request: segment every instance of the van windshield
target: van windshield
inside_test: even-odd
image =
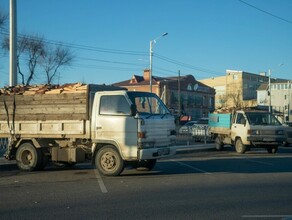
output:
[[[268,112],[246,112],[246,115],[248,120],[251,125],[269,125],[280,126],[281,124],[276,117],[272,114]]]
[[[170,114],[170,112],[163,102],[161,100],[157,95],[153,93],[143,92],[128,92],[129,97],[133,104],[135,104],[137,109],[137,112],[141,114],[154,114],[159,115]]]

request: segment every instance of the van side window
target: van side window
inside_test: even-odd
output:
[[[105,95],[101,97],[100,103],[100,107],[99,114],[104,115],[130,115],[131,111],[130,110],[130,106],[125,97],[121,95]]]

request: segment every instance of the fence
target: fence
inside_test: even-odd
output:
[[[179,132],[179,128],[181,127],[177,127],[177,138],[176,136],[177,144],[180,145],[192,145],[198,143],[196,142],[200,142],[206,144],[210,141],[213,141],[211,135],[209,134],[209,130],[208,125],[200,124],[202,125],[192,125],[194,126],[184,128],[183,132]]]

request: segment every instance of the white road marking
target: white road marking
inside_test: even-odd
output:
[[[252,159],[248,158],[244,158],[247,160],[251,162],[252,162],[265,165],[272,166],[274,165],[271,163],[270,163],[259,161]]]
[[[171,160],[172,161],[184,166],[185,166],[193,170],[198,171],[202,173],[206,174],[210,175],[208,174],[213,174],[206,171],[195,167],[179,161]]]
[[[243,218],[275,218],[279,219],[277,218],[284,219],[291,219],[292,217],[292,215],[244,215],[240,217]]]
[[[97,179],[98,183],[102,193],[108,193],[108,191],[99,173],[97,169],[94,169],[95,175]]]

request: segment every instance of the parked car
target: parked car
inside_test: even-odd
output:
[[[208,123],[208,118],[201,118],[194,124],[193,124],[191,132],[192,133],[192,137],[196,140],[194,141],[200,141],[205,140],[205,136],[206,136],[206,140],[210,140],[211,138],[208,131],[209,130]]]
[[[285,135],[286,139],[283,144],[285,146],[290,146],[292,143],[292,122],[287,122],[282,125],[286,127],[285,130]]]
[[[182,126],[181,126],[179,130],[179,134],[183,135],[190,134],[191,134],[192,130],[192,126],[196,123],[198,122],[196,121],[190,121],[188,122]]]

